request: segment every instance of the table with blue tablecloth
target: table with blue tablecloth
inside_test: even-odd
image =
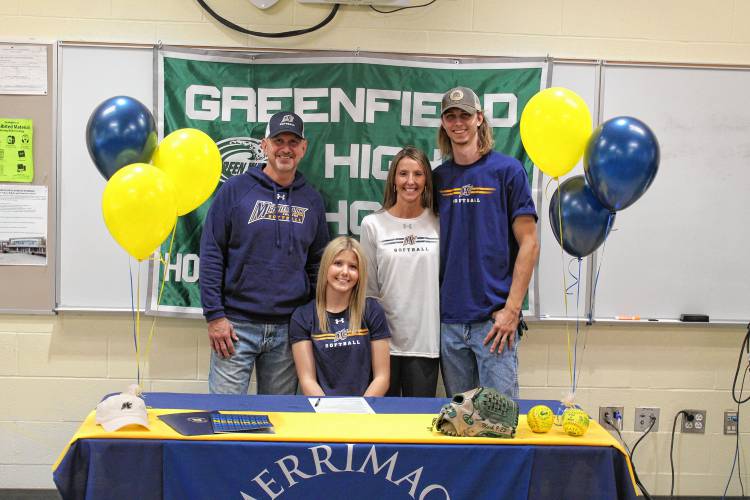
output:
[[[547,434],[533,434],[526,423],[525,414],[532,405],[541,403],[557,408],[558,402],[519,400],[521,415],[515,439],[469,438],[444,436],[432,430],[432,420],[448,400],[439,398],[365,398],[376,414],[316,414],[308,398],[300,396],[235,396],[199,394],[147,393],[143,396],[149,409],[149,429],[131,425],[115,432],[107,432],[95,423],[94,411],[87,417],[55,465],[53,477],[63,499],[293,499],[330,498],[479,499],[483,498],[578,499],[628,499],[636,497],[628,458],[620,444],[594,421],[584,437],[568,437],[557,425]],[[174,413],[217,410],[230,413],[267,414],[274,425],[274,433],[242,433],[181,436],[157,417]]]

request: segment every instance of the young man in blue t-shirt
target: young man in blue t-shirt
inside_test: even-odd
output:
[[[511,397],[518,397],[517,354],[522,305],[539,252],[536,223],[537,217],[526,173],[520,162],[514,158],[493,151],[494,142],[491,128],[485,119],[478,96],[468,87],[456,87],[445,94],[442,101],[438,145],[446,161],[433,172],[440,220],[441,369],[448,396],[480,386],[490,386]]]

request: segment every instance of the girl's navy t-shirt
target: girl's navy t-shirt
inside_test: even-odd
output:
[[[291,318],[289,330],[289,338],[291,343],[302,341],[312,341],[317,381],[327,396],[362,396],[372,380],[371,341],[390,338],[390,334],[382,307],[374,298],[367,298],[361,328],[353,332],[349,327],[349,309],[340,313],[328,313],[329,332],[321,332],[316,312],[314,300],[296,309]]]

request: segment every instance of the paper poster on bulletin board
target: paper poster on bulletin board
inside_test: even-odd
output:
[[[0,266],[8,265],[47,266],[47,222],[48,190],[47,186],[0,186]]]
[[[32,182],[34,175],[33,150],[33,123],[31,119],[8,119],[0,118],[0,182],[11,182],[28,183]]]

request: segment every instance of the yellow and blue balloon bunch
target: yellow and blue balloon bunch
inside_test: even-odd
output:
[[[584,100],[573,91],[559,86],[542,90],[531,98],[522,112],[520,130],[523,145],[530,158],[541,171],[557,181],[558,186],[550,202],[549,215],[552,232],[564,251],[578,259],[579,270],[575,285],[579,285],[582,258],[592,253],[604,243],[613,225],[616,212],[629,206],[642,196],[652,183],[657,173],[660,155],[658,141],[648,126],[636,118],[625,116],[616,117],[606,121],[592,132],[592,117]],[[578,381],[578,350],[579,322],[577,316],[575,342],[572,346],[567,323],[568,355],[571,389],[566,406],[573,405]],[[585,175],[572,176],[560,184],[560,177],[571,171],[583,155]],[[563,271],[563,294],[567,316],[567,296],[569,288]]]
[[[524,148],[537,167],[550,177],[557,179],[571,171],[583,155],[585,175],[573,176],[559,185],[550,203],[550,222],[556,238],[567,253],[579,258],[589,255],[603,243],[613,224],[615,213],[631,205],[642,196],[652,183],[657,173],[660,157],[659,144],[654,134],[646,124],[633,117],[621,116],[607,120],[592,132],[592,118],[586,103],[573,91],[560,87],[552,87],[539,92],[528,102],[521,116],[520,131]]]
[[[103,101],[91,114],[86,127],[86,141],[89,153],[97,169],[107,181],[102,198],[102,212],[106,226],[117,243],[130,255],[140,261],[150,256],[171,233],[179,215],[187,214],[202,204],[213,193],[220,179],[222,163],[220,153],[214,141],[201,130],[187,128],[174,131],[157,144],[157,136],[154,118],[148,108],[134,98],[126,96],[116,96]]]

